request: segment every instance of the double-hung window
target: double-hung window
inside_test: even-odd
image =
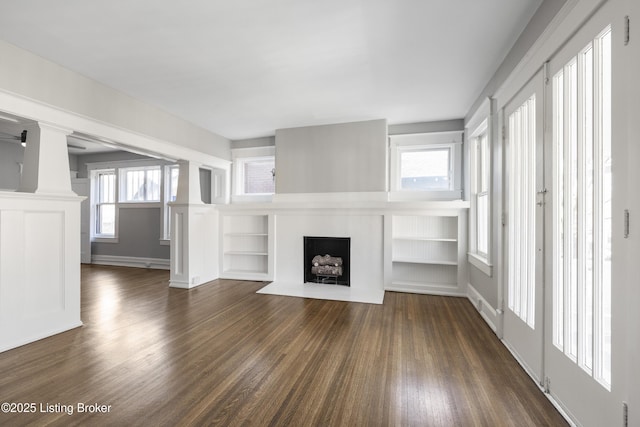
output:
[[[470,225],[468,261],[490,277],[492,275],[491,254],[491,126],[491,99],[487,98],[466,125],[468,134],[469,168]]]
[[[489,240],[489,183],[490,177],[489,173],[490,167],[489,160],[490,156],[489,151],[488,136],[486,132],[476,138],[475,143],[475,164],[476,168],[475,185],[476,216],[475,220],[476,230],[476,251],[478,255],[487,259],[489,252],[488,244]]]
[[[95,223],[94,234],[96,237],[109,238],[115,237],[116,233],[116,174],[115,169],[109,169],[105,170],[98,170],[94,171],[94,192],[95,196],[94,213]]]
[[[171,233],[170,230],[171,227],[170,210],[168,203],[176,201],[178,183],[179,169],[179,165],[166,165],[164,172],[164,182],[163,225],[163,238],[169,241]]]

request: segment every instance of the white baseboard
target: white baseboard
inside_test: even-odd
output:
[[[467,284],[467,297],[478,311],[481,316],[494,332],[499,336],[501,332],[497,326],[501,324],[497,310],[489,304],[475,288],[471,284]]]
[[[155,269],[170,270],[170,259],[148,258],[119,256],[105,255],[92,255],[91,259],[92,264],[105,265],[129,267]]]

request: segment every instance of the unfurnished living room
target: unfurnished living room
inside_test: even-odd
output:
[[[640,426],[640,314],[639,257],[640,167],[640,39],[635,28],[640,6],[637,0],[394,0],[156,1],[2,0],[0,12],[0,425],[439,426]]]

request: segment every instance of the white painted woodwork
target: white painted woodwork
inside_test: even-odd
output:
[[[72,189],[76,195],[86,198],[81,203],[81,222],[80,226],[81,234],[81,263],[89,264],[92,263],[91,246],[91,236],[90,229],[91,225],[90,202],[90,189],[91,181],[87,178],[71,178]]]
[[[273,263],[274,255],[270,245],[273,241],[273,237],[270,238],[270,232],[273,228],[273,216],[258,213],[256,214],[225,214],[221,216],[222,250],[222,258],[221,262],[222,268],[221,277],[231,279],[254,280],[271,280],[273,276]]]
[[[220,206],[221,226],[221,277],[254,280],[272,280],[281,287],[303,284],[303,236],[351,237],[351,286],[354,290],[376,294],[384,290],[466,296],[466,235],[468,202],[379,202],[376,196],[368,203],[360,197],[353,200],[348,194],[336,195],[318,202],[313,194],[297,195],[294,201]]]
[[[466,221],[467,213],[466,209],[452,210],[440,210],[432,209],[404,214],[391,214],[388,223],[391,229],[391,282],[385,286],[387,290],[406,292],[451,295],[466,295]]]
[[[176,201],[170,204],[171,224],[171,247],[170,251],[171,267],[170,287],[192,288],[218,278],[219,273],[218,262],[218,213],[213,205],[204,204],[201,199],[199,172],[199,163],[187,161],[179,161],[179,174]]]
[[[19,191],[30,193],[73,195],[70,182],[68,153],[67,146],[67,137],[72,131],[41,122],[34,125],[28,126],[23,169]]]
[[[83,325],[80,318],[80,207],[81,197],[44,195],[13,192],[7,193],[1,192],[0,197],[0,296],[0,352]]]
[[[201,194],[199,169],[201,164],[192,161],[178,160],[179,170],[178,185],[175,203],[184,204],[203,204]]]

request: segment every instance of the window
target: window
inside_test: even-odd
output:
[[[476,154],[475,164],[476,168],[475,185],[476,213],[476,244],[477,254],[488,260],[489,246],[489,195],[490,167],[489,160],[490,156],[489,149],[488,136],[486,132],[476,139],[475,144]]]
[[[553,344],[569,358],[608,389],[611,384],[611,313],[612,167],[611,144],[611,29],[607,28],[564,66],[553,78],[552,96],[553,110],[554,183],[553,226]]]
[[[508,116],[508,139],[509,143],[507,159],[508,167],[507,172],[509,177],[507,193],[509,221],[507,221],[508,257],[508,271],[507,280],[509,309],[533,329],[536,325],[535,311],[536,269],[536,202],[535,198],[536,168],[536,98],[535,93]]]
[[[121,183],[120,202],[160,202],[161,184],[161,170],[160,166],[150,166],[148,167],[140,167],[124,168],[120,169],[120,179]]]
[[[239,163],[242,170],[242,190],[241,194],[273,194],[275,191],[275,159],[272,155],[267,157],[251,158],[245,159]]]
[[[171,165],[165,166],[164,177],[164,183],[165,181],[164,190],[165,190],[163,208],[163,237],[165,240],[169,240],[171,235],[171,220],[169,202],[175,202],[177,195],[177,191],[179,171],[179,165]]]
[[[116,178],[115,169],[109,170],[99,170],[94,172],[95,198],[96,201],[94,214],[95,222],[94,235],[101,237],[114,237],[116,229]]]
[[[396,135],[390,136],[391,180],[392,199],[442,199],[453,200],[461,198],[461,154],[462,132],[443,132],[439,133]]]
[[[452,182],[451,175],[451,147],[432,148],[426,147],[420,147],[409,149],[400,149],[400,190],[420,190],[424,191],[435,190],[450,190]]]
[[[471,120],[469,125],[473,126],[470,135],[470,198],[471,202],[470,225],[469,262],[489,276],[492,276],[492,266],[490,262],[490,241],[491,237],[490,218],[490,209],[491,155],[490,146],[489,119],[485,113],[490,113],[488,100],[486,106],[478,110],[484,119],[478,123],[479,119]]]
[[[232,149],[233,169],[233,193],[232,200],[236,202],[239,201],[269,201],[275,192],[275,179],[276,175],[275,166],[275,147],[271,146],[259,147]]]
[[[160,160],[151,159],[147,160],[129,160],[89,164],[90,175],[92,180],[91,208],[92,240],[108,243],[118,243],[118,223],[122,209],[149,208],[161,209],[161,221],[160,226],[161,244],[166,244],[165,240],[169,240],[170,220],[167,202],[175,200],[177,189],[178,166]]]

